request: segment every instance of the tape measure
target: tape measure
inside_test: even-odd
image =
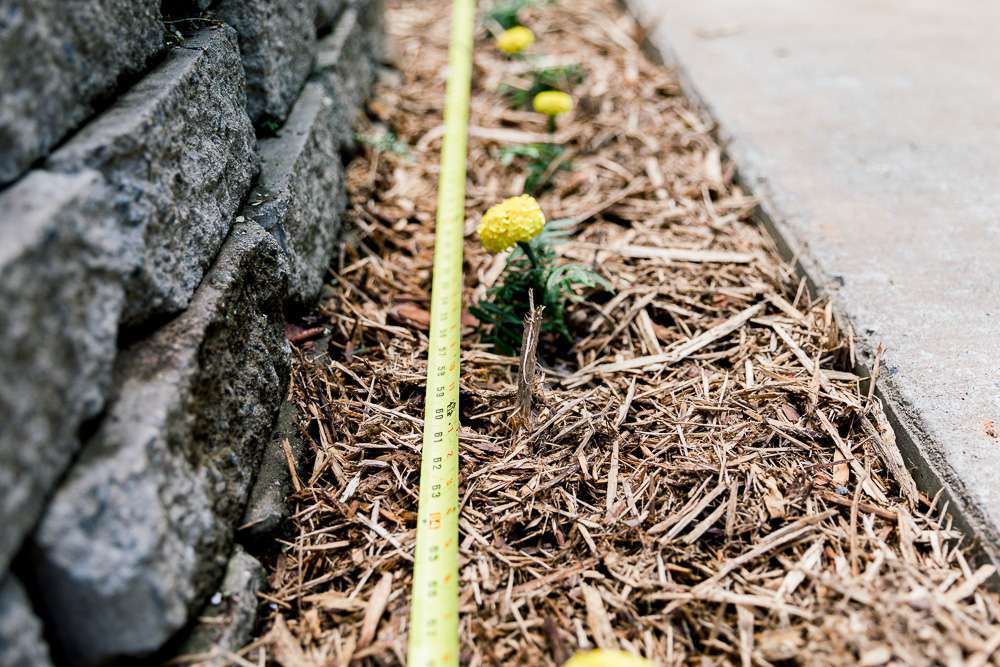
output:
[[[453,0],[445,115],[445,132],[442,146],[435,231],[428,359],[418,516],[409,634],[408,667],[438,667],[459,665],[458,610],[459,596],[458,493],[460,341],[462,276],[468,122],[475,7],[475,0]]]

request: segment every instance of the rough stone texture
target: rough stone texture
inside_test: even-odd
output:
[[[305,450],[304,444],[295,425],[296,407],[286,400],[281,407],[276,426],[270,441],[264,451],[260,467],[240,528],[241,539],[257,544],[263,544],[274,537],[288,515],[287,498],[292,489],[291,476],[288,457],[283,444],[288,441],[292,461],[298,468]]]
[[[42,635],[42,626],[32,609],[29,601],[20,583],[12,575],[8,575],[0,584],[0,667],[51,667],[51,662],[48,647]]]
[[[248,200],[243,215],[271,232],[286,251],[289,263],[289,304],[297,311],[312,305],[318,295],[338,237],[341,213],[346,204],[343,168],[339,150],[334,104],[319,85],[311,83],[307,85],[277,137],[260,140],[262,168],[258,184]]]
[[[228,667],[233,663],[226,658],[226,653],[235,653],[250,641],[260,601],[256,595],[266,587],[266,578],[264,569],[260,562],[237,544],[230,558],[221,584],[216,592],[202,610],[197,624],[183,643],[179,653],[192,658],[190,663],[202,667]]]
[[[163,48],[164,38],[158,0],[93,0],[89,2],[58,0],[0,0],[0,106],[0,184],[12,181],[93,113],[95,104],[114,90],[119,79],[141,71],[149,59]]]
[[[247,83],[248,113],[257,126],[284,121],[311,69],[315,45],[316,0],[286,0],[282,2],[271,0],[222,0],[213,12],[216,17],[234,27],[238,33]]]
[[[82,423],[100,413],[110,379],[123,296],[122,279],[130,267],[108,201],[110,196],[99,174],[89,170],[72,176],[32,171],[0,196],[0,342],[0,525],[0,572],[4,571],[25,536],[41,513],[46,497],[78,449],[77,433]]]
[[[357,115],[361,110],[375,80],[376,70],[372,57],[372,41],[366,34],[359,9],[351,5],[344,11],[334,31],[319,43],[315,73],[316,80],[322,84],[333,102],[332,110],[336,127],[341,128],[340,139],[342,147],[350,147],[353,142],[352,125]]]
[[[203,30],[169,54],[169,58],[52,156],[48,163],[52,170],[69,172],[88,167],[101,171],[114,189],[114,203],[123,232],[131,235],[131,248],[140,266],[127,283],[124,320],[127,327],[184,309],[230,228],[232,218],[257,171],[256,139],[245,109],[244,82],[235,33],[228,27]]]
[[[190,619],[214,590],[230,551],[234,527],[241,517],[260,453],[287,385],[289,357],[281,306],[286,280],[281,250],[271,236],[254,224],[237,225],[185,313],[120,356],[115,369],[115,389],[108,413],[55,497],[37,531],[31,562],[41,595],[41,608],[51,633],[83,665],[94,665],[125,657],[143,657],[157,650]]]
[[[282,442],[287,437],[296,461],[303,449],[287,407],[281,429],[269,435],[288,383],[289,359],[282,308],[305,309],[316,299],[336,243],[345,196],[341,151],[351,142],[351,126],[373,82],[381,40],[365,31],[380,26],[381,2],[349,0],[221,0],[213,5],[234,25],[204,29],[173,50],[103,112],[93,113],[149,66],[151,54],[164,50],[159,0],[0,1],[0,167],[18,179],[0,194],[0,523],[0,667],[51,664],[47,640],[57,663],[84,666],[157,661],[177,648],[216,647],[219,653],[240,648],[253,626],[262,576],[260,564],[232,543],[239,525],[246,543],[275,533],[285,515],[290,476]],[[164,0],[161,11],[178,19],[204,12],[209,0]],[[307,83],[317,29],[331,28],[317,82]],[[260,143],[264,170],[249,201],[247,196],[261,163],[248,105],[269,137]],[[33,598],[29,601],[9,567],[14,554]],[[244,63],[255,77],[256,104],[247,98]],[[23,173],[25,165],[41,158],[46,169]]]
[[[359,18],[365,32],[365,38],[372,65],[376,67],[387,58],[386,49],[384,22],[385,11],[384,0],[348,0],[357,9]]]
[[[316,14],[315,25],[318,31],[324,30],[332,26],[340,14],[346,4],[346,0],[316,0]]]
[[[933,0],[887,0],[880,2],[799,3],[794,0],[703,0],[630,0],[656,45],[681,68],[718,121],[743,178],[764,199],[763,208],[789,253],[800,259],[813,281],[827,292],[861,337],[860,352],[871,352],[880,341],[887,346],[878,387],[919,485],[931,494],[943,488],[945,500],[995,564],[1000,565],[1000,443],[994,426],[1000,422],[1000,217],[1000,172],[995,167],[1000,148],[1000,89],[996,85],[1000,48],[994,29],[1000,19],[1000,4],[990,2],[944,3]]]

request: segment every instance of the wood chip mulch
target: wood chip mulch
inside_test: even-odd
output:
[[[501,83],[517,83],[531,65],[580,63],[587,78],[572,91],[577,109],[560,120],[555,137],[571,167],[555,172],[553,186],[539,198],[548,217],[578,220],[573,241],[559,247],[563,257],[594,266],[615,287],[572,308],[573,344],[543,339],[529,423],[516,422],[518,359],[495,354],[478,340],[474,318],[465,318],[462,361],[461,632],[464,665],[559,665],[580,647],[618,647],[646,656],[657,664],[1000,665],[1000,600],[983,586],[993,569],[977,568],[942,504],[921,494],[906,471],[879,403],[852,372],[852,332],[839,329],[828,302],[815,299],[779,257],[766,231],[750,220],[756,201],[739,187],[708,123],[682,94],[675,75],[643,54],[639,28],[612,0],[565,0],[531,7],[522,18],[539,35],[530,60],[503,59],[482,28],[476,47],[467,204],[465,303],[473,303],[497,280],[505,260],[482,250],[473,231],[484,209],[524,188],[524,162],[500,163],[501,147],[547,140],[545,121],[532,111],[512,110],[496,91]],[[446,0],[390,0],[387,18],[397,70],[386,73],[372,102],[361,155],[349,166],[353,233],[332,275],[319,316],[303,325],[324,328],[328,336],[299,342],[291,392],[312,457],[309,473],[296,478],[291,538],[279,545],[259,637],[241,653],[242,664],[279,664],[285,667],[404,664],[416,509],[436,182],[450,3]]]

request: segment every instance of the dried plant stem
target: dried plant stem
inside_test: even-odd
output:
[[[533,424],[532,413],[532,401],[535,389],[537,365],[537,348],[541,327],[544,307],[536,307],[534,301],[534,294],[532,290],[529,294],[529,313],[525,316],[523,341],[520,355],[519,370],[517,382],[517,395],[516,428],[521,429],[526,428],[530,429]]]

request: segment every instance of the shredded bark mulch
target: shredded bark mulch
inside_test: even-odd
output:
[[[557,247],[564,258],[591,265],[614,286],[572,307],[573,342],[542,338],[529,416],[517,420],[519,359],[497,355],[480,342],[473,317],[465,317],[462,360],[461,615],[463,665],[558,665],[583,646],[616,647],[644,655],[658,664],[1000,665],[1000,602],[983,585],[993,569],[975,565],[942,504],[921,494],[907,473],[880,405],[853,373],[852,332],[839,329],[828,302],[815,299],[780,258],[766,232],[750,219],[757,201],[737,186],[709,122],[683,97],[674,74],[642,53],[639,27],[611,0],[540,3],[521,14],[539,38],[527,60],[504,59],[482,28],[476,48],[468,183],[465,298],[471,305],[497,280],[507,258],[486,254],[474,236],[475,224],[488,206],[523,191],[524,159],[502,164],[502,147],[549,141],[543,117],[512,108],[497,92],[501,83],[517,84],[533,66],[581,64],[587,78],[572,91],[577,109],[559,122],[555,138],[570,169],[552,169],[552,186],[539,199],[549,219],[576,219],[572,241]],[[387,17],[398,70],[385,75],[370,108],[372,123],[361,129],[363,152],[350,166],[350,225],[357,234],[336,265],[319,316],[304,326],[325,328],[327,337],[299,343],[291,393],[313,460],[309,473],[295,478],[293,533],[272,564],[261,637],[241,652],[241,664],[300,666],[404,664],[417,503],[434,211],[448,32],[448,0],[391,0]]]

